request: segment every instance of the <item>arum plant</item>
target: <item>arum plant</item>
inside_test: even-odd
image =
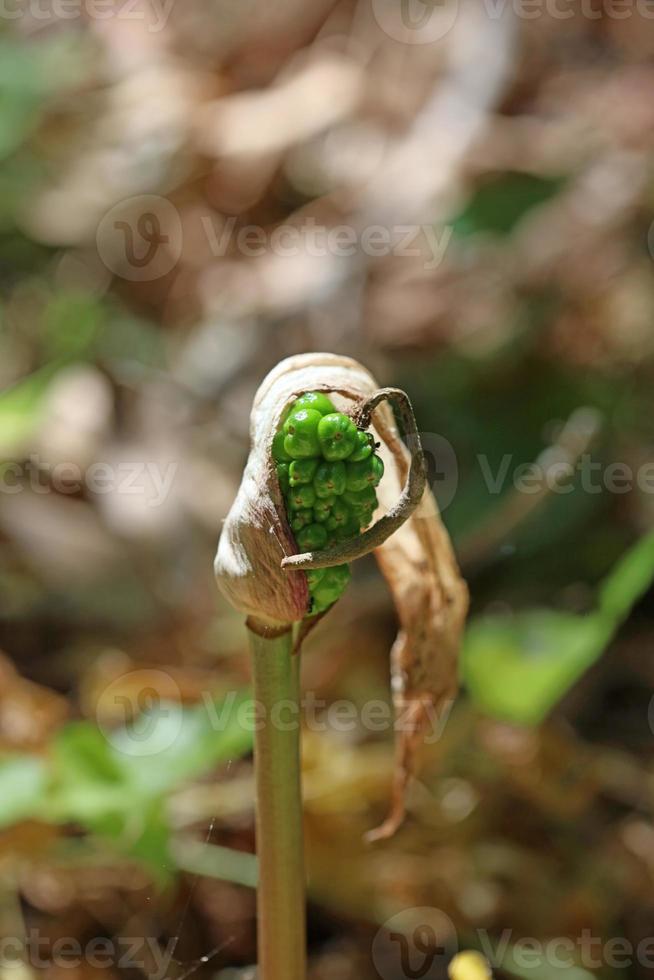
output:
[[[303,980],[306,970],[304,888],[299,726],[280,724],[281,706],[293,708],[293,717],[298,718],[300,646],[310,629],[335,606],[349,579],[349,562],[373,551],[394,597],[401,630],[391,652],[392,689],[396,712],[402,713],[390,812],[382,826],[368,836],[372,840],[392,835],[404,818],[404,795],[415,766],[416,753],[429,720],[452,701],[457,687],[457,659],[467,607],[467,592],[425,476],[425,461],[410,401],[400,389],[380,389],[372,375],[357,361],[330,354],[307,354],[285,359],[265,378],[255,396],[250,421],[251,449],[240,487],[221,534],[215,565],[218,586],[229,601],[245,616],[250,642],[255,702],[260,712],[255,734],[257,852],[259,860],[258,917],[258,955],[260,980]]]

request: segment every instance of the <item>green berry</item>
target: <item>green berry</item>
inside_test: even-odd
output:
[[[350,517],[346,523],[340,527],[336,529],[336,537],[338,541],[346,540],[360,533],[361,527],[359,519],[355,515],[350,515]]]
[[[373,509],[360,511],[356,516],[359,523],[359,530],[367,528],[371,524],[374,512]]]
[[[351,509],[353,514],[359,522],[360,526],[365,528],[371,523],[374,511],[378,505],[377,497],[373,488],[367,487],[366,490],[358,492],[347,492],[343,496],[343,498]]]
[[[284,498],[291,528],[300,551],[319,551],[358,534],[371,520],[378,501],[374,488],[383,476],[383,463],[374,455],[375,443],[372,435],[356,428],[351,419],[336,410],[331,400],[322,392],[307,392],[294,401],[285,412],[282,427],[273,439],[272,450],[277,476]],[[345,564],[334,568],[309,570],[307,575],[312,615],[327,609],[340,597],[350,578],[349,566]]]
[[[290,463],[291,457],[284,448],[285,434],[283,430],[279,430],[274,436],[272,444],[272,455],[274,460],[279,463]]]
[[[328,536],[327,531],[323,524],[313,523],[300,530],[297,534],[297,542],[299,547],[304,551],[314,551],[323,549],[327,545]]]
[[[325,574],[318,582],[312,594],[314,611],[322,611],[334,603],[343,593],[350,579],[350,570],[348,564],[344,564],[326,569]]]
[[[346,490],[356,492],[365,489],[367,486],[376,487],[379,483],[383,475],[384,469],[383,462],[376,454],[364,460],[356,462],[349,461],[346,464]]]
[[[343,501],[339,499],[333,505],[331,514],[327,521],[327,528],[331,531],[335,530],[339,527],[345,526],[352,519],[352,511]]]
[[[316,499],[313,509],[314,519],[319,522],[325,522],[331,514],[332,507],[337,499],[333,495],[328,497]]]
[[[293,412],[302,409],[311,409],[317,411],[322,415],[327,415],[336,411],[335,407],[329,398],[321,392],[307,392],[296,400],[293,405]]]
[[[345,464],[339,460],[335,462],[320,462],[316,470],[313,483],[316,493],[319,498],[325,498],[343,493],[346,487],[346,473]]]
[[[313,513],[311,509],[303,509],[292,512],[290,524],[291,528],[294,532],[300,531],[305,527],[312,523],[313,519]]]
[[[358,514],[360,510],[366,511],[368,510],[373,511],[377,506],[378,502],[376,493],[373,487],[367,486],[359,491],[346,491],[343,495],[343,499],[350,507],[355,514]]]
[[[288,505],[291,510],[299,510],[313,508],[316,499],[314,488],[310,485],[300,485],[290,489],[287,499]]]
[[[374,448],[374,440],[371,434],[361,430],[357,430],[357,442],[353,451],[348,458],[349,461],[357,462],[366,459],[372,455]]]
[[[281,491],[285,496],[288,492],[290,487],[289,480],[289,465],[286,463],[278,463],[276,467],[276,472]]]
[[[370,485],[371,465],[371,458],[357,462],[352,462],[348,461],[346,465],[346,490],[349,492],[358,492],[364,490]]]
[[[358,441],[357,430],[351,419],[339,412],[335,412],[322,417],[318,426],[318,437],[323,457],[329,461],[345,460],[353,451]]]
[[[293,487],[303,484],[307,484],[311,483],[315,474],[318,464],[318,459],[307,458],[303,459],[293,460],[288,467],[289,479],[290,486]]]
[[[320,455],[321,449],[318,437],[318,427],[323,418],[318,411],[310,409],[302,409],[292,413],[285,422],[283,428],[285,434],[284,449],[293,459],[312,457]]]
[[[381,481],[384,474],[384,464],[380,456],[374,454],[371,459],[372,471],[372,477],[369,484],[373,487],[377,487]]]

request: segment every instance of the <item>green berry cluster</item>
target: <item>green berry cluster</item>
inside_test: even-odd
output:
[[[298,398],[292,405],[273,441],[272,452],[290,524],[300,551],[321,550],[337,542],[354,536],[370,524],[377,502],[376,488],[384,473],[383,461],[376,454],[372,435],[357,428],[349,417],[339,412],[327,396],[318,392],[309,392]],[[328,568],[307,571],[312,614],[325,610],[341,596],[350,578],[349,566],[345,564]]]

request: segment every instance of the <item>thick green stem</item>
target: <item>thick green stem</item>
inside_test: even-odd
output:
[[[255,732],[256,802],[256,832],[259,869],[258,906],[258,980],[306,980],[305,886],[300,767],[299,656],[292,656],[292,632],[267,636],[250,628],[254,696],[260,713]]]

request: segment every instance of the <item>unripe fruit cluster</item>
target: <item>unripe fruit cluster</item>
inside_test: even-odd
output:
[[[349,417],[337,411],[330,399],[323,393],[309,392],[298,398],[292,405],[273,441],[272,453],[291,528],[301,551],[317,551],[358,534],[369,525],[378,502],[375,490],[384,474],[383,462],[376,454],[372,435],[357,428]],[[325,610],[341,596],[350,578],[349,566],[345,564],[328,568],[307,571],[312,614]]]

